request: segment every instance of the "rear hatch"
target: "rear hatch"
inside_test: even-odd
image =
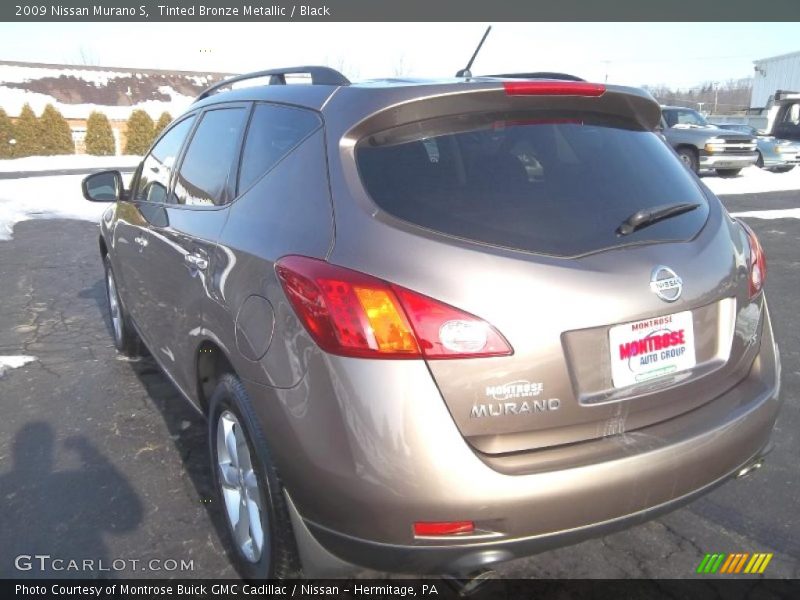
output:
[[[363,189],[372,201],[370,217],[379,229],[337,221],[337,238],[362,251],[349,257],[365,270],[472,313],[495,327],[514,349],[511,356],[427,361],[431,372],[460,431],[478,451],[495,454],[573,443],[642,428],[680,415],[714,399],[741,379],[753,357],[752,345],[735,333],[736,312],[748,303],[743,237],[719,204],[652,131],[659,109],[651,99],[624,89],[552,94],[516,93],[507,87],[470,98],[424,99],[391,112],[392,127],[385,127],[386,113],[359,124],[353,155]],[[637,228],[645,211],[683,204],[675,214]]]

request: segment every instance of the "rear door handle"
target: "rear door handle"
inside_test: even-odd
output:
[[[205,270],[208,266],[208,260],[205,258],[197,254],[185,254],[184,259],[186,264],[193,268],[201,270]]]

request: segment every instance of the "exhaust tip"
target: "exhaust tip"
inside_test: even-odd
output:
[[[441,578],[462,598],[470,597],[478,592],[483,590],[485,585],[492,581],[500,579],[499,575],[496,571],[489,569],[482,569],[469,573],[458,575],[446,575]]]

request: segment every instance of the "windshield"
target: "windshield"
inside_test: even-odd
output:
[[[685,126],[694,126],[703,127],[708,125],[708,123],[704,117],[699,113],[691,109],[669,109],[663,110],[663,114],[668,126],[673,127],[682,125]]]
[[[657,135],[628,123],[593,114],[535,113],[518,114],[474,113],[414,123],[369,136],[357,145],[356,156],[363,183],[376,204],[389,214],[422,227],[472,241],[531,252],[562,256],[575,256],[625,244],[690,239],[702,226],[709,210],[704,196],[694,179]],[[618,225],[639,210],[677,203],[699,203],[700,208],[659,222],[623,237],[617,236]]]

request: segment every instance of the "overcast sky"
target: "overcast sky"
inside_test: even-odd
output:
[[[0,58],[7,60],[236,72],[302,64],[326,64],[340,69],[352,79],[402,75],[422,76],[450,76],[465,65],[487,24],[381,23],[85,23],[1,23],[0,28]],[[541,70],[569,72],[591,80],[630,85],[657,84],[685,87],[707,82],[752,76],[754,60],[800,50],[800,23],[496,23],[473,68],[475,74]]]

